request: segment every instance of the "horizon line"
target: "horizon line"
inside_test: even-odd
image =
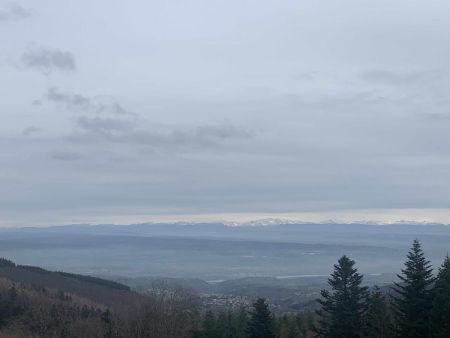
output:
[[[367,224],[382,225],[405,224],[431,224],[450,225],[450,209],[416,209],[374,209],[319,211],[272,213],[255,212],[251,213],[214,213],[192,214],[165,214],[161,215],[137,214],[119,214],[78,216],[72,215],[52,217],[39,215],[31,216],[27,219],[0,219],[0,228],[15,228],[46,227],[76,225],[100,225],[104,224],[115,225],[125,225],[155,223],[167,224],[182,223],[220,223],[231,226],[266,222],[294,224]]]

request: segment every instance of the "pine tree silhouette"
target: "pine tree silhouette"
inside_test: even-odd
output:
[[[443,338],[450,337],[450,257],[447,255],[439,270],[433,291],[433,300],[430,318],[430,337]]]
[[[405,268],[401,270],[402,274],[398,275],[400,282],[394,284],[392,299],[393,308],[396,321],[396,330],[398,337],[417,338],[423,338],[428,336],[429,331],[428,314],[431,303],[431,286],[433,282],[431,263],[426,260],[419,241],[415,239],[407,257],[405,264]]]
[[[247,330],[248,338],[275,338],[274,327],[274,320],[272,315],[265,300],[260,298],[253,304],[253,310],[251,313],[248,328]]]
[[[319,326],[315,327],[314,329],[318,337],[355,338],[361,337],[362,327],[362,316],[367,307],[367,302],[368,292],[366,287],[361,287],[363,276],[354,268],[355,262],[346,256],[342,256],[334,267],[334,271],[328,281],[331,288],[331,292],[327,290],[321,290],[322,299],[318,300],[322,307],[317,313],[321,317],[319,321]]]
[[[388,338],[393,336],[392,327],[392,321],[387,301],[384,295],[379,288],[375,286],[369,298],[368,303],[368,308],[365,314],[363,319],[364,323],[364,327],[363,331],[366,338]]]

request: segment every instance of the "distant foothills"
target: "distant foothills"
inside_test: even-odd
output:
[[[82,226],[86,227],[107,226],[132,226],[171,225],[190,225],[213,224],[219,224],[230,227],[249,226],[271,226],[294,225],[312,225],[316,224],[329,225],[411,225],[443,225],[450,226],[450,223],[425,220],[418,220],[398,219],[386,220],[364,219],[346,220],[348,219],[328,219],[311,221],[293,218],[259,218],[255,219],[242,221],[217,220],[201,221],[175,220],[177,221],[151,221],[135,223],[83,223],[61,224],[49,224],[51,225],[42,224],[39,226],[30,225],[16,226],[8,226],[8,224],[4,224],[2,228],[10,229],[13,228],[46,228],[69,227],[75,227]]]

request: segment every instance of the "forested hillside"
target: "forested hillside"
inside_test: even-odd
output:
[[[158,288],[158,292],[150,294],[139,294],[130,290],[127,286],[103,279],[60,272],[53,272],[37,267],[22,266],[5,259],[0,259],[0,337],[159,337],[190,337],[199,323],[199,309],[196,296],[183,290]]]

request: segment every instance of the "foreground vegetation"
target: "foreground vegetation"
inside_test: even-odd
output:
[[[339,259],[329,279],[329,288],[321,291],[320,309],[313,313],[308,312],[275,316],[270,309],[270,305],[263,299],[256,299],[251,309],[242,309],[238,311],[203,312],[197,295],[180,288],[156,288],[144,294],[138,294],[121,284],[94,278],[57,272],[50,272],[39,268],[18,266],[8,260],[0,259],[0,268],[4,277],[0,279],[0,337],[65,337],[142,338],[146,337],[243,338],[284,338],[331,337],[335,338],[384,337],[418,338],[427,337],[450,337],[450,258],[446,257],[435,276],[424,255],[420,243],[416,240],[408,254],[404,267],[398,276],[399,281],[391,287],[381,289],[377,287],[370,289],[363,285],[363,277],[356,269],[355,262],[345,255]],[[54,288],[55,284],[62,289]]]
[[[419,241],[415,240],[408,254],[404,267],[398,276],[399,281],[385,293],[375,287],[370,294],[367,287],[361,286],[363,277],[354,266],[355,262],[344,255],[334,267],[334,271],[329,280],[331,291],[323,290],[320,302],[322,308],[317,312],[319,319],[314,331],[318,337],[344,337],[349,338],[356,337],[396,337],[413,338],[436,337],[450,337],[450,259],[447,255],[435,278],[433,275],[431,265],[424,255]]]

